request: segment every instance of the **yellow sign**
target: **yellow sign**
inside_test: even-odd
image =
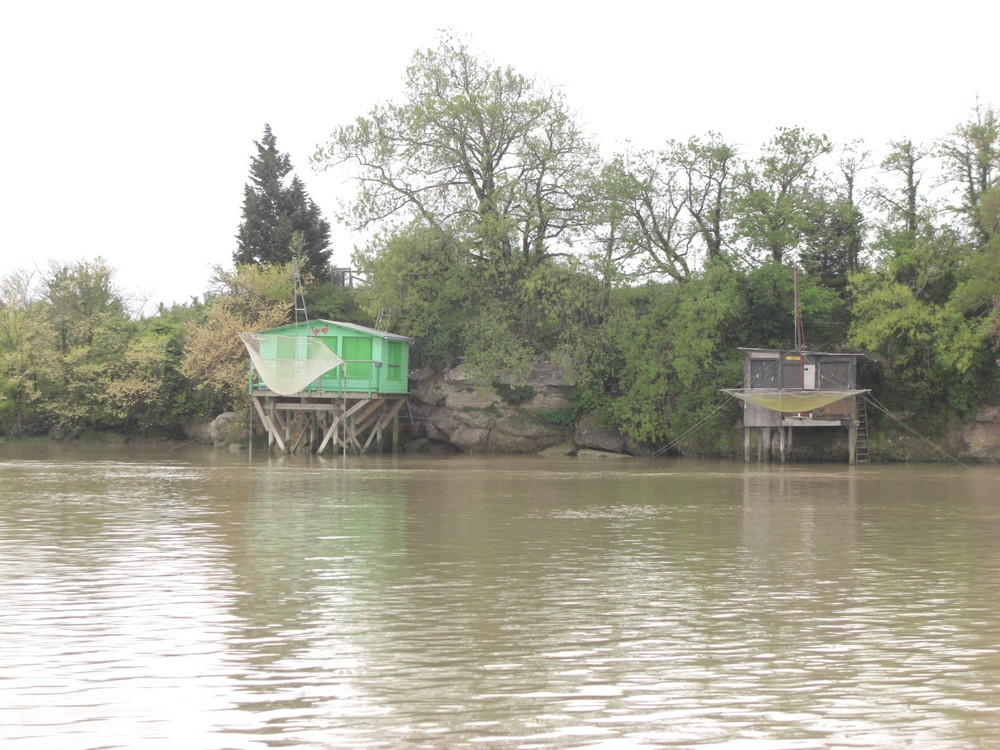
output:
[[[801,356],[786,356],[786,360],[793,360],[798,361],[802,359]]]

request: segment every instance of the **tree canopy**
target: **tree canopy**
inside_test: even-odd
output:
[[[716,412],[720,388],[740,385],[740,346],[790,348],[793,344],[792,265],[798,265],[806,346],[822,350],[864,350],[880,355],[880,400],[894,408],[941,415],[970,413],[984,402],[999,403],[997,353],[1000,343],[1000,138],[996,110],[978,102],[965,122],[931,145],[896,138],[877,157],[861,143],[841,144],[795,126],[781,127],[757,151],[716,134],[666,139],[660,148],[624,147],[605,159],[585,136],[561,94],[545,83],[473,53],[465,43],[446,33],[434,48],[417,51],[405,74],[403,95],[336,129],[314,158],[315,166],[352,165],[358,189],[342,218],[371,232],[353,259],[366,284],[360,290],[334,284],[327,274],[329,228],[267,126],[251,165],[232,270],[219,269],[204,302],[175,306],[143,321],[131,318],[108,265],[99,260],[51,265],[47,272],[20,272],[0,278],[0,432],[18,434],[105,429],[177,431],[183,421],[239,407],[245,396],[245,360],[236,333],[285,323],[292,308],[292,247],[299,247],[304,270],[323,279],[305,287],[310,313],[375,324],[415,338],[413,366],[440,366],[462,360],[465,368],[514,386],[540,356],[571,363],[578,379],[571,418],[589,412],[640,440],[659,441],[682,434]],[[689,445],[710,450],[726,440],[726,426]]]
[[[559,243],[568,243],[584,225],[588,203],[587,178],[596,156],[558,92],[509,68],[474,56],[466,44],[447,34],[436,48],[417,51],[406,73],[404,101],[379,106],[353,123],[335,129],[327,145],[318,150],[313,161],[320,169],[348,161],[357,167],[358,192],[346,215],[356,228],[409,224],[414,218],[455,241],[475,262],[492,265],[507,277],[557,254]]]
[[[281,265],[291,261],[293,235],[301,232],[301,266],[303,271],[318,278],[328,277],[331,251],[329,247],[330,227],[315,203],[309,196],[304,184],[297,176],[290,176],[293,169],[289,155],[278,151],[275,138],[269,125],[265,125],[262,141],[255,141],[257,152],[251,161],[250,180],[245,186],[241,223],[236,236],[237,248],[233,254],[233,262],[239,265],[254,264],[272,264]]]

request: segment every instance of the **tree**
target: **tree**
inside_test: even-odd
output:
[[[978,245],[988,241],[989,235],[976,220],[975,215],[982,196],[1000,182],[1000,119],[994,109],[977,104],[974,109],[972,120],[957,127],[951,137],[940,142],[939,153],[943,159],[948,178],[959,187],[961,201],[954,209],[968,219]]]
[[[887,174],[895,175],[903,184],[894,190],[885,186],[878,186],[875,193],[876,200],[886,211],[894,234],[906,244],[914,242],[921,226],[929,219],[928,211],[919,188],[924,174],[922,164],[930,155],[929,151],[907,139],[889,143],[891,150],[889,154],[881,163],[881,167]]]
[[[452,238],[418,221],[387,236],[376,236],[367,247],[356,252],[353,257],[356,268],[370,281],[358,290],[358,303],[373,321],[380,314],[387,314],[394,332],[420,339],[420,345],[414,349],[415,364],[441,367],[464,353],[466,325],[483,299],[489,296],[481,286],[481,274],[476,274],[468,255]]]
[[[638,278],[654,275],[664,275],[678,282],[690,276],[696,258],[692,257],[691,237],[685,224],[685,197],[681,177],[676,168],[664,155],[649,151],[617,155],[603,170],[602,192],[611,210],[608,215],[615,218],[615,243],[620,249],[617,253],[608,248],[620,261],[631,265],[631,275]]]
[[[733,189],[732,172],[737,159],[736,151],[717,134],[711,132],[705,142],[695,136],[685,142],[671,141],[660,151],[631,151],[616,155],[603,169],[595,193],[595,239],[600,251],[597,255],[604,278],[612,277],[608,265],[615,261],[630,277],[665,276],[677,281],[685,280],[707,262],[726,258],[727,230]]]
[[[41,294],[46,303],[46,316],[55,330],[60,353],[64,355],[75,347],[91,345],[103,325],[126,317],[125,305],[122,297],[114,284],[114,271],[103,258],[99,257],[92,261],[82,261],[67,263],[51,262],[48,273],[43,276]]]
[[[814,204],[817,191],[817,160],[832,150],[832,146],[826,136],[809,134],[797,128],[779,128],[778,133],[766,147],[760,157],[748,165],[738,179],[737,218],[738,234],[746,244],[746,253],[753,258],[763,255],[779,265],[786,255],[798,249],[804,227],[808,222],[807,210]]]
[[[216,407],[223,410],[233,408],[247,389],[247,356],[238,333],[274,328],[288,322],[293,288],[291,263],[283,265],[270,265],[262,267],[254,265],[237,266],[234,272],[215,267],[216,293],[208,302],[204,320],[192,323],[186,332],[181,373],[192,381],[194,389],[214,402]]]
[[[330,257],[329,240],[330,226],[306,191],[304,183],[296,176],[289,177],[293,169],[289,155],[277,150],[276,140],[269,125],[265,125],[263,139],[255,142],[257,153],[251,162],[250,181],[245,185],[241,224],[236,237],[238,245],[233,255],[234,264],[285,264],[292,260],[291,245],[294,233],[300,232],[303,238],[301,264],[302,272],[325,279]]]
[[[37,285],[34,273],[17,270],[0,277],[0,434],[15,436],[30,432],[37,427],[36,421],[41,393],[39,386],[39,370],[44,369],[51,357],[47,355],[52,348],[52,332],[44,316],[39,314]]]
[[[569,239],[583,224],[587,199],[587,178],[595,152],[577,127],[560,94],[504,66],[474,56],[465,44],[446,34],[436,48],[416,52],[406,74],[404,102],[380,106],[351,124],[335,129],[327,146],[318,150],[313,162],[322,169],[345,162],[356,165],[359,188],[348,214],[358,228],[376,228],[388,221],[403,226],[417,218],[440,235],[449,235],[476,263],[493,266],[500,282],[521,276],[524,270],[557,253],[555,243]]]
[[[736,148],[725,141],[719,133],[709,132],[705,141],[695,136],[683,143],[671,141],[667,152],[683,177],[684,200],[690,217],[690,234],[699,238],[702,242],[704,258],[709,262],[726,257],[728,240],[726,229],[731,221],[735,171],[740,162]]]
[[[802,246],[799,257],[803,270],[820,279],[823,284],[842,293],[846,293],[849,273],[859,270],[865,240],[866,228],[859,195],[858,182],[861,173],[869,167],[869,152],[861,149],[859,143],[852,143],[842,150],[837,161],[838,179],[816,189],[812,200],[804,208],[805,223],[802,230]]]
[[[1000,287],[1000,246],[989,242],[980,249],[972,245],[954,227],[939,227],[933,231],[923,230],[915,242],[894,255],[884,258],[873,272],[854,274],[851,279],[854,298],[851,344],[882,353],[890,363],[887,401],[911,408],[943,400],[961,412],[969,412],[994,389],[998,374],[992,350],[997,341],[994,327],[996,290]],[[989,235],[1000,214],[1000,199],[993,205],[994,192],[986,191],[980,210],[982,229]]]

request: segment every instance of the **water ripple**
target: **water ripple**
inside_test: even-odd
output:
[[[260,748],[286,746],[325,748],[818,748],[986,747],[1000,731],[1000,510],[992,490],[999,475],[914,468],[766,470],[689,462],[661,463],[656,470],[567,470],[567,464],[500,459],[417,463],[296,464],[293,459],[253,466],[212,456],[206,460],[0,460],[0,743],[17,748]]]

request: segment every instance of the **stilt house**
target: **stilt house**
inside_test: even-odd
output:
[[[758,456],[770,456],[772,430],[777,429],[781,461],[792,442],[792,431],[796,428],[839,427],[848,429],[849,462],[868,461],[867,424],[864,402],[859,396],[866,391],[857,387],[859,362],[868,360],[867,355],[855,353],[825,353],[796,350],[788,352],[768,349],[741,348],[745,353],[744,388],[725,391],[743,400],[743,414],[745,459],[749,460],[752,429],[758,429]]]
[[[250,354],[250,394],[254,409],[268,433],[270,445],[291,453],[306,444],[319,453],[329,445],[360,453],[365,452],[373,442],[381,443],[384,429],[392,423],[394,446],[398,440],[398,416],[408,393],[409,346],[414,341],[407,337],[350,323],[321,320],[311,320],[276,328],[240,335]]]

